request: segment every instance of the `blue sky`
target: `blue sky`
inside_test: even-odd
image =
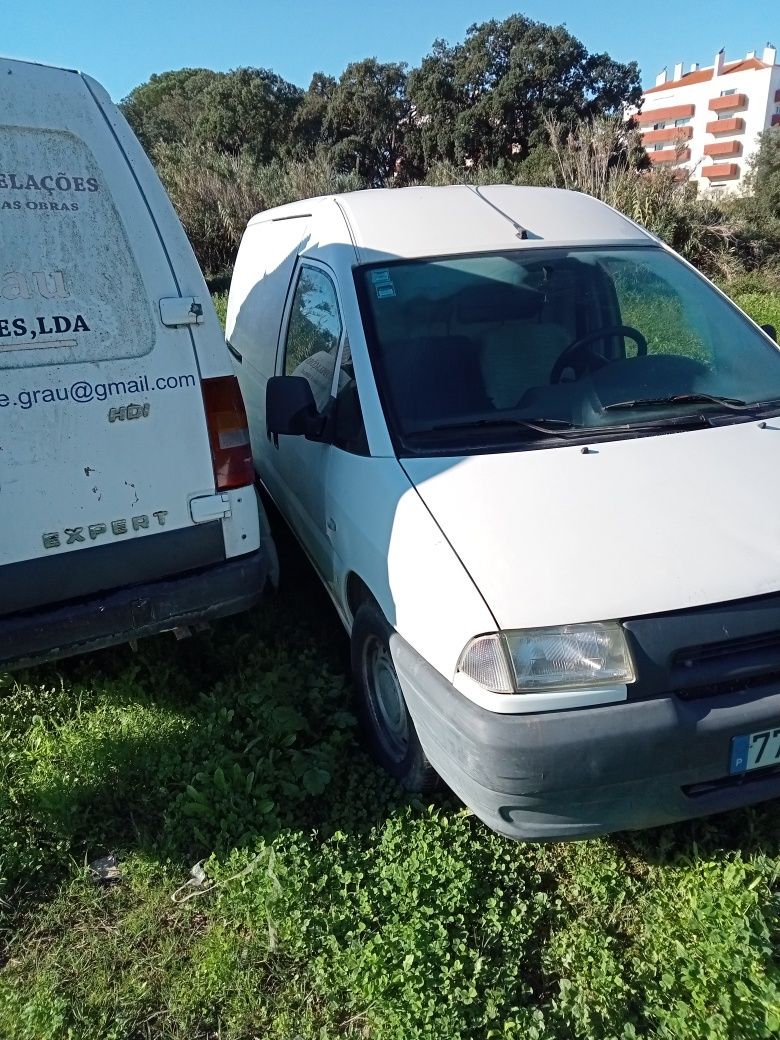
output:
[[[638,60],[644,85],[651,85],[659,68],[680,61],[710,64],[716,51],[726,45],[727,57],[742,57],[748,49],[762,50],[768,39],[780,46],[780,14],[770,15],[770,4],[724,0],[657,0],[653,3],[629,4],[622,0],[538,0],[505,3],[500,0],[314,0],[271,0],[240,3],[236,0],[132,0],[127,4],[109,0],[53,0],[35,5],[8,0],[1,17],[0,54],[82,69],[100,80],[117,101],[153,73],[194,65],[223,70],[248,65],[268,67],[304,88],[315,69],[337,75],[349,61],[376,55],[380,60],[418,63],[437,36],[452,42],[462,39],[469,24],[519,11],[532,18],[554,24],[562,23],[592,51],[606,51],[620,61]]]

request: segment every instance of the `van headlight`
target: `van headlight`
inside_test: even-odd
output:
[[[600,622],[494,633],[476,637],[465,647],[456,668],[484,688],[496,693],[532,693],[612,686],[634,682],[637,677],[622,627],[617,622]]]

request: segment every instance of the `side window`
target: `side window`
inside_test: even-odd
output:
[[[318,268],[303,266],[300,271],[291,307],[286,338],[284,374],[302,376],[310,383],[318,409],[322,411],[330,399],[336,361],[342,332],[342,324],[334,285],[330,277]]]
[[[338,379],[336,394],[336,403],[333,430],[333,445],[353,454],[368,455],[368,446],[358,392],[353,370],[351,352],[348,339],[345,339]]]

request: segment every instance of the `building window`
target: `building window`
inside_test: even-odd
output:
[[[717,112],[717,119],[719,120],[730,119],[734,118],[732,113],[727,111],[728,112]]]
[[[659,151],[663,150],[666,146],[667,145],[661,144],[655,144],[652,150],[655,151]]]
[[[686,126],[690,124],[690,117],[686,117],[684,118],[676,119],[674,123],[674,127],[679,127]]]
[[[656,130],[660,130],[665,129],[667,125],[665,121],[663,122],[659,122],[653,125],[653,129]]]
[[[720,96],[722,97],[734,95],[736,92],[736,88],[729,89],[720,91]]]
[[[776,105],[775,108],[775,115],[780,115],[780,105]]]

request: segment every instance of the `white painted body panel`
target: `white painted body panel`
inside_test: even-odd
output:
[[[589,196],[560,189],[495,185],[480,187],[455,185],[435,188],[371,189],[300,201],[269,210],[250,220],[249,229],[262,222],[307,218],[306,253],[329,263],[328,252],[330,246],[351,246],[354,262],[365,263],[391,258],[413,258],[564,244],[610,242],[655,242],[653,237],[619,212]],[[528,231],[529,237],[523,241],[512,219]],[[253,244],[255,262],[260,262],[261,246]],[[242,299],[246,293],[242,275],[238,290]],[[337,210],[344,216],[340,221],[336,216]]]
[[[214,493],[214,477],[200,381],[231,373],[230,361],[204,279],[177,217],[146,155],[104,90],[95,81],[74,72],[0,59],[3,90],[0,136],[4,144],[0,182],[0,375],[0,524],[0,565],[50,556],[193,525],[189,500]],[[223,523],[229,556],[258,548],[259,537],[252,496],[247,494]],[[161,320],[159,300],[194,296],[203,306],[203,320],[195,326],[167,327]],[[56,315],[74,327],[80,314],[84,324],[57,335]],[[81,527],[83,539],[69,543],[64,531]],[[44,534],[58,533],[58,544],[45,545]],[[147,517],[147,526],[133,524],[133,517]]]
[[[261,523],[260,512],[262,508],[255,487],[249,486],[243,488],[233,489],[223,493],[229,503],[229,512],[222,522],[223,534],[225,542],[225,553],[228,558],[243,555],[257,548],[261,543]],[[266,535],[265,539],[270,556],[274,552],[270,544],[270,536]]]
[[[485,597],[501,629],[508,629],[626,618],[780,591],[780,486],[773,476],[780,464],[780,422],[768,421],[765,429],[754,423],[600,443],[584,454],[578,446],[450,459],[406,459],[403,465]]]
[[[389,622],[422,656],[451,681],[454,677],[457,660],[466,643],[477,633],[493,630],[496,625],[477,586],[465,571],[443,533],[395,458],[373,458],[357,456],[332,448],[326,478],[326,515],[334,521],[335,530],[332,534],[335,580],[331,591],[338,603],[346,603],[346,578],[351,573],[358,575],[373,593]]]

